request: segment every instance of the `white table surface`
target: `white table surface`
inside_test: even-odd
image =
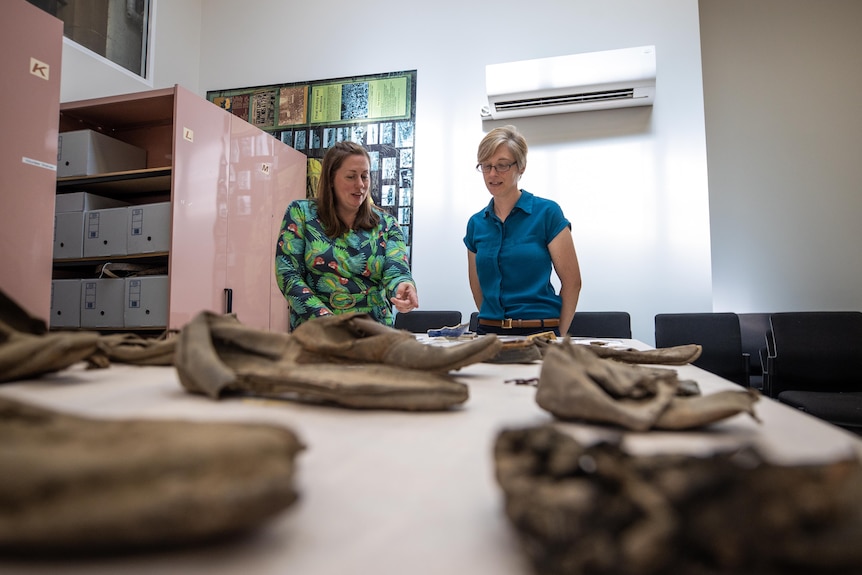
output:
[[[173,368],[116,365],[104,370],[85,370],[81,365],[31,381],[0,384],[0,394],[71,413],[106,418],[173,418],[203,420],[266,422],[290,427],[308,447],[298,455],[296,484],[300,499],[273,521],[245,537],[216,545],[114,558],[41,562],[0,560],[0,573],[51,574],[181,573],[186,574],[331,574],[366,573],[380,575],[466,574],[523,575],[531,573],[516,536],[504,514],[502,494],[494,478],[493,443],[500,429],[550,423],[554,418],[534,402],[535,387],[503,382],[510,379],[539,377],[541,362],[527,365],[474,364],[455,373],[458,379],[469,386],[470,398],[462,407],[446,412],[422,413],[353,410],[269,399],[230,398],[217,401],[183,392]],[[777,463],[815,463],[862,454],[861,438],[764,397],[755,405],[761,424],[743,414],[699,431],[626,433],[616,428],[569,423],[557,424],[585,441],[625,434],[624,445],[635,454],[662,451],[701,453],[753,443]],[[698,381],[704,394],[739,386],[692,366],[675,367],[682,378]],[[646,345],[633,340],[615,340],[644,349]]]

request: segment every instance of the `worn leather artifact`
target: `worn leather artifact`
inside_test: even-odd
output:
[[[302,352],[295,357],[298,363],[377,363],[397,367],[438,372],[449,372],[471,364],[481,362],[495,355],[503,347],[495,334],[488,335],[450,346],[425,345],[408,332],[392,328],[375,321],[367,314],[351,313],[327,316],[313,319],[300,325],[291,334],[301,346]]]
[[[66,414],[0,397],[0,554],[30,555],[42,558],[53,555],[114,553],[154,548],[183,546],[243,532],[258,526],[282,512],[297,498],[293,484],[295,457],[304,447],[291,429],[272,425],[229,423],[205,423],[165,420],[102,420]]]
[[[174,340],[165,338],[144,338],[130,333],[103,335],[96,331],[63,331],[49,332],[43,320],[30,315],[0,289],[0,382],[31,378],[62,370],[81,361],[86,361],[92,367],[108,367],[112,362],[145,365],[173,365]]]
[[[671,455],[636,456],[626,453],[618,444],[602,443],[585,446],[553,426],[503,430],[497,435],[494,452],[496,478],[505,496],[505,513],[522,541],[522,548],[538,575],[667,575],[776,575],[780,574],[859,575],[862,564],[862,469],[857,459],[807,466],[779,466],[770,463],[756,451],[747,448],[705,456]]]
[[[168,366],[173,365],[176,340],[164,334],[158,338],[145,338],[132,333],[115,333],[101,336],[98,341],[99,352],[90,361],[100,367],[113,363],[119,363],[139,365],[157,365]],[[100,361],[100,356],[104,356],[104,361]]]
[[[554,332],[550,331],[530,335],[523,338],[509,341],[503,341],[501,348],[496,354],[485,361],[486,363],[503,364],[523,364],[530,363],[542,359],[547,348],[556,340],[556,336]]]
[[[644,431],[650,429],[687,429],[705,426],[740,413],[747,413],[756,419],[754,407],[760,396],[753,390],[725,391],[701,396],[696,389],[679,380],[676,370],[627,364],[598,357],[588,346],[577,344],[551,345],[545,355],[536,392],[536,400],[539,406],[561,419],[616,425],[635,431]]]
[[[691,344],[646,350],[638,350],[634,348],[621,348],[592,343],[588,347],[597,357],[612,359],[626,363],[643,364],[682,365],[692,363],[699,358],[702,353],[702,346],[697,344]]]
[[[326,325],[322,318],[305,323],[290,334],[268,332],[244,326],[234,317],[203,312],[186,325],[178,336],[175,363],[181,384],[188,392],[205,394],[214,399],[227,394],[247,394],[328,403],[347,407],[410,410],[443,410],[468,400],[468,387],[439,371],[463,365],[471,358],[493,351],[493,339],[478,348],[470,346],[466,355],[457,347],[439,348],[418,343],[412,335],[385,327],[378,335],[375,321],[353,324],[348,317]],[[302,328],[319,322],[323,324],[307,330]],[[315,342],[311,351],[304,347],[311,341]],[[305,337],[296,337],[303,330]],[[402,364],[417,366],[409,369]]]
[[[36,377],[48,373],[59,371],[90,357],[97,351],[99,334],[94,332],[51,332],[35,334],[14,329],[0,319],[0,382],[5,382]]]

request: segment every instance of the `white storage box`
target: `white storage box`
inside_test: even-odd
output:
[[[65,327],[70,328],[79,328],[81,324],[81,291],[82,279],[61,279],[52,281],[50,319],[49,323],[51,328]]]
[[[164,275],[132,277],[125,278],[125,293],[124,324],[126,328],[151,327],[166,327],[168,316],[168,276]]]
[[[85,216],[84,212],[67,212],[55,214],[54,225],[53,259],[66,259],[81,258],[83,255],[84,233],[84,222]]]
[[[169,201],[160,203],[132,206],[128,207],[128,235],[126,241],[128,254],[152,253],[157,252],[167,252],[170,248],[170,237],[171,205]]]
[[[146,150],[92,130],[80,130],[61,133],[58,140],[58,154],[57,177],[81,176],[134,170],[146,168]]]
[[[57,194],[55,200],[55,213],[78,212],[100,209],[125,206],[129,203],[119,200],[105,197],[85,192],[73,192]]]
[[[124,314],[125,278],[107,278],[105,279],[88,279],[82,280],[80,305],[81,309],[81,328],[124,328]]]
[[[126,228],[128,221],[128,208],[111,208],[84,212],[84,236],[83,257],[101,257],[127,254],[126,236],[127,238]]]

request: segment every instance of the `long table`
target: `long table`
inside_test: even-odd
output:
[[[281,575],[289,572],[310,575],[361,573],[410,575],[465,573],[505,575],[526,575],[531,571],[504,514],[502,494],[494,478],[493,443],[500,429],[547,424],[555,419],[534,402],[535,387],[514,382],[539,377],[541,362],[523,365],[475,364],[455,372],[457,379],[469,386],[470,399],[460,407],[446,412],[423,413],[353,410],[277,399],[229,398],[217,401],[184,392],[173,368],[114,365],[104,370],[86,370],[82,364],[35,380],[0,384],[0,394],[66,412],[101,418],[135,418],[265,422],[292,428],[307,446],[297,459],[299,501],[250,535],[214,545],[112,558],[55,562],[11,561],[0,557],[0,572],[32,574],[148,574],[152,573]],[[764,397],[755,405],[759,422],[743,414],[698,431],[629,433],[615,428],[576,423],[556,423],[583,441],[620,438],[632,453],[679,452],[700,454],[752,444],[774,461],[781,464],[816,463],[862,455],[861,438]],[[681,378],[696,380],[705,394],[740,387],[691,365],[676,367]],[[641,341],[616,340],[625,345],[648,349]]]

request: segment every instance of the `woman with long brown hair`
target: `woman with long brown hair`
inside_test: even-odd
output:
[[[386,325],[394,325],[393,306],[402,314],[418,308],[418,296],[409,265],[403,233],[392,215],[375,207],[370,195],[370,158],[365,148],[353,142],[337,142],[324,155],[316,199],[295,200],[287,208],[279,235],[275,261],[275,271],[278,284],[289,304],[291,329],[312,318],[325,315],[350,312],[365,312]]]

